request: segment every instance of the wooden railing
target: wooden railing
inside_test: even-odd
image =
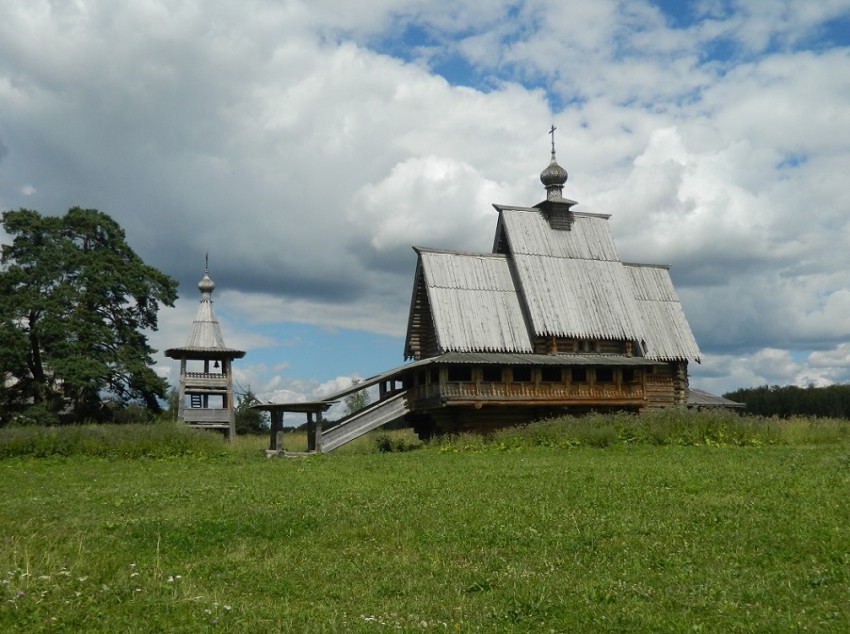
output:
[[[184,421],[188,423],[229,423],[230,419],[230,414],[228,410],[224,409],[200,408],[185,408],[184,413]]]
[[[537,400],[546,401],[557,400],[587,402],[593,401],[630,400],[638,401],[645,398],[645,391],[642,384],[600,384],[592,385],[583,383],[568,385],[552,383],[492,383],[452,382],[441,386],[434,384],[415,387],[415,396],[417,400],[437,397],[454,400],[510,400],[522,401]]]
[[[184,378],[184,383],[187,388],[213,388],[219,390],[227,389],[228,383],[228,376],[220,374],[200,373],[187,373]]]

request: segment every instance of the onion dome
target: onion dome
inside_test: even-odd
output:
[[[548,193],[553,189],[557,188],[559,196],[561,193],[564,185],[568,179],[568,174],[566,170],[558,164],[556,158],[554,150],[553,149],[550,164],[540,173],[540,180],[545,187]]]
[[[203,278],[198,284],[199,291],[204,294],[208,293],[212,293],[215,287],[215,284],[211,278],[209,277],[208,270],[206,270]]]

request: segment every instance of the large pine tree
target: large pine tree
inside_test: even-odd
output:
[[[55,412],[70,412],[74,419],[97,418],[104,395],[123,403],[137,400],[158,411],[158,398],[164,398],[168,384],[151,369],[153,349],[149,345],[144,330],[156,330],[159,305],[172,306],[177,296],[177,282],[142,261],[127,243],[124,231],[111,217],[97,210],[74,207],[61,217],[43,216],[32,210],[5,211],[1,223],[13,242],[2,246],[0,261],[0,373],[0,424],[9,420],[11,413],[35,404]]]

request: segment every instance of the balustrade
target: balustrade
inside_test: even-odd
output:
[[[416,400],[438,397],[452,399],[491,400],[562,400],[595,401],[634,399],[644,399],[645,391],[641,384],[588,384],[522,383],[450,382],[441,386],[437,384],[421,385],[415,388]]]

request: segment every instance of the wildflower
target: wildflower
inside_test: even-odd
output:
[[[81,576],[83,577],[79,577],[78,580],[80,582],[85,582],[88,578],[88,576]]]
[[[16,596],[19,598],[24,597],[26,593],[22,590],[19,590]]]
[[[229,611],[233,608],[229,605],[224,605],[224,609],[227,611]]]
[[[168,583],[172,583],[174,582],[174,578],[173,576],[169,576],[167,580]]]
[[[131,579],[132,578],[138,576],[139,574],[138,572],[134,572],[130,574]]]

